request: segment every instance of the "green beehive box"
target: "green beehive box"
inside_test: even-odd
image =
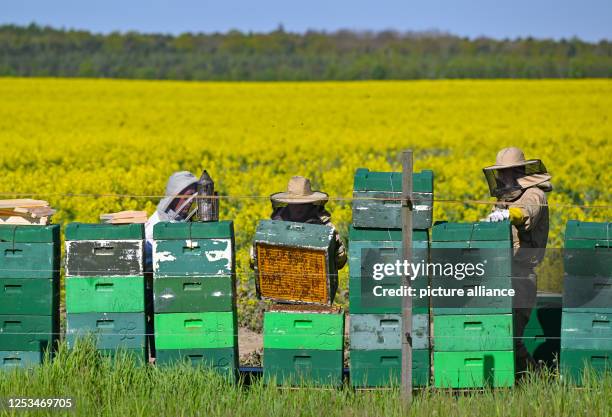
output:
[[[498,289],[507,290],[512,288],[512,282],[510,277],[490,277],[475,284],[471,278],[466,278],[462,280],[457,280],[451,277],[432,278],[432,287],[441,287],[447,289],[462,289],[466,295],[463,297],[456,296],[452,297],[432,297],[433,311],[434,315],[461,315],[486,314],[490,315],[507,314],[512,314],[512,303],[513,297],[509,296],[490,296],[476,292],[474,296],[467,296],[468,291],[477,291],[480,286],[480,291],[483,291],[482,287],[492,290]]]
[[[402,241],[401,230],[383,229],[357,229],[351,226],[349,230],[349,249],[348,253],[349,273],[349,302],[351,312],[361,314],[400,313],[402,306],[402,297],[394,297],[388,296],[378,297],[373,293],[375,285],[385,289],[400,289],[402,280],[402,276],[386,276],[379,280],[373,279],[373,265],[378,264],[394,263],[402,258]],[[413,263],[428,262],[429,235],[427,230],[413,230]],[[413,313],[427,313],[429,309],[429,298],[413,298]],[[411,282],[412,286],[417,289],[426,288],[429,283],[427,275],[421,275]]]
[[[514,351],[473,351],[471,352],[434,352],[434,384],[436,388],[471,388],[494,387],[508,387],[514,385]]]
[[[58,316],[59,312],[59,279],[0,278],[0,315],[9,314],[54,316]]]
[[[435,332],[434,349],[438,352],[453,352],[487,350],[492,351],[513,350],[513,319],[512,314],[494,314],[492,315],[443,315],[434,317],[434,328]]]
[[[66,337],[69,347],[73,348],[78,339],[82,338],[93,337],[95,340],[97,348],[101,350],[110,350],[123,349],[128,350],[135,349],[143,352],[146,347],[146,339],[145,334],[146,318],[144,313],[81,313],[67,314],[66,319]]]
[[[549,366],[553,366],[558,359],[560,351],[561,321],[561,294],[538,294],[536,307],[532,310],[530,318],[524,330],[523,337],[523,343],[530,354],[536,361],[541,362]]]
[[[154,278],[153,283],[155,313],[221,312],[230,312],[235,310],[235,281],[233,276],[188,277],[172,277]]]
[[[605,350],[612,351],[612,313],[577,313],[564,311],[562,315],[561,340],[561,349]]]
[[[273,311],[266,311],[264,315],[264,324],[263,335],[264,349],[289,349],[300,350],[304,349],[321,350],[342,350],[344,343],[344,312],[320,313]]]
[[[401,204],[402,186],[402,172],[373,172],[360,167],[355,174],[354,180],[352,209],[353,213],[353,226],[360,228],[402,228]],[[432,224],[433,200],[433,172],[428,170],[413,174],[413,190],[412,194],[413,206],[413,229],[429,229]]]
[[[312,350],[274,349],[264,348],[263,359],[263,365],[264,379],[269,383],[274,381],[278,385],[295,385],[332,386],[337,387],[342,385],[343,377],[343,350]]]
[[[230,348],[237,345],[237,338],[236,315],[231,312],[202,312],[198,313],[167,313],[154,315],[155,341],[156,349],[190,349],[213,348]]]
[[[401,349],[380,349],[376,350],[350,350],[350,378],[352,386],[358,388],[367,388],[380,387],[399,386],[401,382]],[[412,351],[412,382],[414,387],[421,387],[428,386],[430,382],[430,354],[429,350],[415,350]]]
[[[60,249],[59,225],[39,226],[28,226],[0,225],[0,278],[32,278],[51,279],[59,277],[60,261]]]
[[[257,226],[254,242],[256,281],[257,293],[261,298],[279,302],[331,305],[338,285],[337,269],[335,262],[335,240],[333,228],[324,225],[268,220],[261,220]]]
[[[116,313],[145,312],[145,281],[144,276],[127,276],[125,277],[66,277],[65,283],[66,287],[66,313],[84,313],[101,312]]]
[[[450,276],[439,275],[439,270],[431,277],[432,287],[440,287],[450,289],[456,289],[461,288],[465,290],[482,286],[491,289],[512,289],[512,253],[511,230],[509,222],[491,223],[487,222],[471,223],[451,223],[443,222],[435,224],[432,230],[431,253],[431,262],[437,264],[450,264],[454,265],[470,263],[474,265],[482,264],[484,269],[484,276],[467,276],[460,279]],[[457,299],[446,297],[433,297],[432,302],[435,315],[446,314],[454,315],[465,314],[507,314],[512,312],[512,297],[476,296]]]
[[[566,226],[565,237],[564,265],[565,274],[571,276],[578,276],[593,277],[598,276],[612,278],[612,223],[608,222],[582,222],[574,220],[569,220]]]
[[[561,374],[563,379],[579,385],[583,385],[583,376],[587,373],[593,378],[600,379],[603,373],[608,373],[612,372],[612,350],[573,349],[561,349]]]
[[[102,223],[98,224],[78,223],[70,223],[65,228],[65,241],[93,241],[102,240],[121,241],[144,240],[144,224],[118,224],[120,225]]]
[[[188,363],[194,366],[201,366],[207,368],[211,368],[215,371],[223,375],[230,376],[236,376],[238,367],[237,363],[238,359],[236,348],[214,348],[210,349],[156,349],[156,359],[155,363],[158,365],[167,365],[171,366],[180,363]]]
[[[431,253],[431,262],[448,263],[470,263],[475,264],[487,262],[484,268],[485,277],[512,277],[512,251],[511,228],[509,221],[502,222],[452,223],[443,222],[435,224],[432,230]]]
[[[44,353],[40,351],[0,351],[0,370],[8,370],[14,368],[30,368],[40,364],[43,362],[43,357]]]
[[[375,281],[365,280],[366,287],[362,290],[363,280],[359,277],[349,276],[349,312],[357,314],[397,314],[401,313],[402,307],[402,296],[382,295],[384,290],[392,290],[399,291],[401,284],[401,279],[398,277],[391,277],[381,280],[380,284],[375,284]],[[414,297],[413,300],[413,306],[412,310],[413,314],[429,314],[429,298],[425,297],[421,298]]]
[[[119,225],[71,223],[66,228],[65,233],[66,259],[65,264],[67,276],[130,276],[143,274],[144,246],[144,224],[131,224]]]
[[[575,312],[589,312],[612,313],[612,277],[590,276],[570,276],[566,275],[564,278],[563,290],[563,309]]]
[[[206,276],[227,275],[234,275],[235,267],[234,232],[232,221],[202,223],[198,222],[178,223],[170,223],[164,222],[154,225],[153,262],[154,277]]]
[[[401,349],[402,319],[401,314],[350,314],[350,344],[351,350],[386,350]],[[412,319],[412,348],[416,350],[429,349],[429,314],[413,314]]]
[[[26,315],[11,314],[11,315],[0,315],[0,351],[32,351],[41,352],[45,349],[49,348],[53,348],[54,342],[57,339],[59,331],[59,324],[57,316],[48,316]]]

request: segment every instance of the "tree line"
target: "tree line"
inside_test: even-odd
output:
[[[235,31],[224,33],[187,33],[176,36],[161,34],[144,34],[136,32],[97,34],[86,31],[57,29],[33,24],[28,26],[0,25],[0,76],[106,77],[110,78],[251,81],[301,80],[357,80],[465,78],[575,78],[612,76],[612,41],[605,40],[592,44],[576,38],[559,40],[524,38],[499,40],[487,38],[471,39],[438,32],[402,33],[393,31],[371,32],[356,32],[352,31],[289,33],[281,27],[269,33],[246,33]]]

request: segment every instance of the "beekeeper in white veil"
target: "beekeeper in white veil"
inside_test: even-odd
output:
[[[174,172],[170,177],[165,188],[165,197],[160,201],[154,214],[148,220],[145,225],[146,246],[145,249],[145,262],[147,271],[151,271],[152,261],[153,227],[160,222],[177,222],[186,221],[196,194],[198,178],[190,172],[186,171]]]

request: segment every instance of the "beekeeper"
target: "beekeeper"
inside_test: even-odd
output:
[[[180,222],[185,221],[189,215],[197,190],[198,177],[187,171],[180,171],[172,174],[168,180],[165,191],[165,197],[161,199],[154,214],[148,220],[145,225],[145,235],[146,239],[145,250],[145,267],[147,271],[152,271],[152,258],[153,230],[156,223],[163,222]]]
[[[546,193],[552,191],[551,176],[540,159],[526,160],[522,151],[515,147],[508,147],[501,150],[497,155],[495,165],[483,169],[492,196],[497,197],[497,203],[486,219],[493,222],[508,220],[511,224],[514,255],[512,264],[513,272],[513,286],[516,290],[515,303],[513,314],[516,360],[516,372],[523,372],[529,365],[536,366],[535,362],[526,349],[522,341],[522,336],[536,299],[537,283],[535,269],[542,258],[547,244],[549,229],[549,213]]]
[[[300,176],[293,176],[289,181],[286,191],[273,194],[270,197],[272,208],[271,220],[277,220],[325,225],[333,228],[335,239],[335,254],[336,266],[338,270],[344,267],[347,261],[347,256],[344,244],[335,227],[331,222],[331,214],[324,208],[328,200],[328,195],[324,192],[312,190],[310,179]]]

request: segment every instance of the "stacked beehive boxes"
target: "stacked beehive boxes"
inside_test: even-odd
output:
[[[581,385],[583,374],[586,368],[595,373],[612,370],[612,258],[611,254],[612,234],[612,223],[601,223],[569,221],[566,228],[564,262],[565,269],[562,318],[561,353],[561,371],[563,376]]]
[[[349,233],[349,259],[350,365],[352,385],[356,387],[377,387],[400,383],[401,373],[402,297],[386,296],[381,297],[374,294],[374,287],[378,285],[382,289],[401,289],[402,276],[386,276],[380,280],[373,279],[374,264],[393,264],[403,259],[401,206],[402,173],[372,172],[366,169],[358,169],[354,178],[353,223]],[[430,170],[413,174],[413,249],[411,263],[428,262],[429,235],[428,231],[432,222],[433,196],[433,174]],[[412,348],[413,360],[413,386],[426,386],[429,382],[430,357],[429,346],[429,298],[417,298],[413,298]],[[415,289],[426,288],[429,282],[426,273],[411,281]]]
[[[513,323],[511,297],[476,296],[472,297],[433,297],[434,371],[434,382],[436,387],[467,388],[511,386],[514,382]],[[451,265],[484,263],[484,275],[478,278],[468,277],[461,279],[433,274],[431,286],[467,291],[482,286],[493,289],[512,289],[512,254],[511,231],[509,222],[494,223],[442,223],[434,225],[432,233],[431,252],[431,262]]]
[[[15,226],[1,225],[0,230],[0,368],[11,367],[26,367],[40,363],[46,350],[51,351],[59,333],[59,287],[60,243],[59,226]]]
[[[278,384],[303,384],[338,386],[342,384],[344,328],[344,312],[332,304],[338,283],[335,256],[335,240],[332,228],[328,226],[270,220],[260,222],[257,228],[254,243],[254,250],[258,293],[263,298],[277,303],[264,313],[264,378],[268,381],[274,381]]]
[[[144,229],[142,224],[132,224],[120,225],[71,223],[65,229],[66,263],[66,286],[67,340],[70,347],[74,347],[77,339],[85,337],[94,337],[98,350],[113,356],[119,349],[140,361],[145,361],[147,357],[146,317],[145,310],[145,282],[143,262],[144,256]]]
[[[218,222],[158,223],[154,228],[153,259],[154,319],[156,363],[165,364],[180,361],[187,361],[210,368],[228,377],[236,377],[238,364],[237,322],[235,295],[235,250],[233,222],[229,221]]]

